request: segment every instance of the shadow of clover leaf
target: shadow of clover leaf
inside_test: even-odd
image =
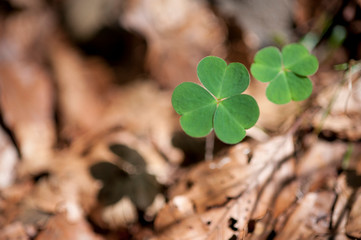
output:
[[[116,144],[109,146],[110,150],[119,157],[118,162],[124,169],[124,163],[127,163],[126,169],[132,169],[131,173],[125,171],[117,165],[109,162],[103,161],[96,163],[90,167],[90,173],[94,178],[102,181],[103,185],[98,194],[98,199],[102,204],[106,206],[114,204],[120,200],[123,196],[128,196],[136,206],[139,209],[144,211],[153,201],[155,197],[160,191],[160,185],[154,176],[147,173],[145,168],[146,164],[142,156],[136,151],[122,144]]]
[[[316,57],[308,52],[308,51],[303,45],[294,43],[286,46],[282,49],[282,53],[277,47],[267,47],[262,49],[255,54],[254,62],[251,66],[251,73],[256,79],[262,82],[270,82],[266,90],[266,97],[272,102],[278,104],[284,104],[290,102],[291,100],[298,101],[304,100],[309,97],[312,92],[312,83],[307,76],[313,75],[318,70],[318,61]]]
[[[181,115],[180,122],[182,129],[189,135],[193,137],[203,137],[209,134],[213,128],[217,137],[222,141],[229,144],[239,143],[245,137],[246,133],[245,129],[251,128],[257,122],[259,115],[259,110],[257,102],[251,96],[241,93],[245,91],[249,84],[250,78],[247,70],[243,64],[239,63],[232,63],[228,65],[223,59],[213,56],[209,56],[202,59],[199,63],[197,69],[198,78],[204,87],[191,82],[186,82],[182,83],[175,88],[172,97],[172,104],[176,112]]]

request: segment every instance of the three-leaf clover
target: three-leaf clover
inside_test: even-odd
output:
[[[209,56],[202,59],[199,63],[197,69],[198,78],[204,87],[192,82],[185,82],[177,86],[174,91],[172,97],[172,104],[176,112],[181,115],[180,122],[183,129],[187,134],[193,137],[203,137],[207,135],[214,129],[215,133],[220,140],[226,143],[232,144],[237,143],[245,137],[246,133],[245,129],[252,127],[257,122],[259,115],[259,109],[257,103],[252,96],[240,93],[245,91],[249,84],[250,78],[247,70],[243,64],[239,63],[232,63],[228,65],[223,59],[213,56]]]
[[[251,73],[256,79],[262,82],[270,82],[266,90],[266,95],[269,100],[277,104],[284,104],[290,102],[291,100],[298,101],[308,98],[312,92],[312,83],[308,77],[316,72],[318,68],[318,61],[316,57],[310,54],[304,46],[294,43],[296,44],[290,44],[284,47],[281,53],[277,47],[267,47],[261,50],[255,55],[254,62],[251,66]]]

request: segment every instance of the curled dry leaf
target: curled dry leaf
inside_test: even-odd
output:
[[[335,235],[344,236],[345,238],[346,230],[345,232],[348,215],[348,212],[345,210],[349,208],[350,200],[354,194],[354,190],[347,184],[347,179],[346,174],[341,174],[338,178],[335,187],[335,193],[337,194],[337,198],[333,208],[332,215],[332,222],[330,225]]]
[[[349,214],[348,220],[346,226],[346,232],[349,237],[360,239],[361,237],[361,193],[359,190],[357,195],[356,195],[354,203],[351,209],[350,216]]]
[[[159,213],[155,221],[155,227],[158,232],[157,239],[229,239],[233,236],[243,237],[247,232],[247,224],[250,218],[254,217],[261,218],[267,211],[267,207],[270,202],[269,198],[274,198],[270,191],[262,198],[264,187],[277,175],[278,181],[283,183],[281,179],[286,178],[289,174],[286,166],[284,173],[277,174],[278,170],[283,171],[281,166],[283,162],[287,162],[288,158],[293,151],[292,135],[273,138],[265,143],[257,145],[254,149],[249,163],[250,146],[245,143],[237,145],[231,149],[229,154],[212,162],[204,162],[191,169],[175,188],[171,189],[171,200]]]
[[[1,98],[0,105],[2,112],[2,116],[6,125],[13,133],[19,147],[22,158],[20,169],[20,173],[30,173],[35,174],[47,168],[48,161],[51,154],[51,149],[55,141],[55,129],[53,121],[53,100],[54,94],[50,77],[44,68],[39,64],[36,57],[43,51],[36,52],[39,45],[44,46],[42,37],[47,38],[52,21],[45,10],[43,13],[24,11],[26,12],[9,18],[5,21],[1,40],[0,41],[0,55],[2,56],[0,62],[0,94]]]
[[[336,195],[332,192],[324,191],[317,193],[311,192],[306,195],[292,214],[284,226],[283,231],[281,230],[277,236],[277,239],[312,239],[318,236],[327,237],[329,233],[329,225],[331,217],[331,209]]]
[[[252,215],[252,219],[258,220],[264,218],[269,211],[275,217],[285,212],[296,200],[297,185],[293,184],[295,182],[290,182],[291,179],[293,179],[295,170],[295,158],[290,158],[281,165],[274,173],[271,179],[273,181],[269,181],[260,192],[259,197],[257,200],[257,204]]]
[[[30,64],[26,66],[0,66],[0,71],[2,76],[0,84],[2,100],[1,101],[1,107],[3,111],[4,120],[7,125],[14,133],[23,160],[20,167],[23,173],[25,172],[35,174],[42,171],[48,167],[48,161],[51,154],[51,150],[55,141],[55,131],[54,124],[52,120],[52,90],[50,84],[50,80],[43,70],[35,66],[29,66]]]
[[[72,140],[86,134],[96,133],[109,127],[101,123],[106,107],[109,103],[107,92],[112,77],[109,72],[110,71],[101,61],[87,60],[80,55],[74,48],[64,42],[64,40],[56,38],[52,42],[50,55],[57,83],[59,104],[61,131],[60,133],[62,137]]]
[[[124,10],[124,14],[120,16],[120,20],[121,24],[130,29],[136,31],[145,36],[148,45],[147,60],[146,58],[147,66],[152,74],[159,82],[163,86],[173,88],[183,81],[197,81],[196,66],[199,60],[208,55],[218,55],[224,58],[225,50],[224,43],[226,32],[225,27],[217,17],[213,14],[204,1],[178,0],[172,0],[168,1],[156,0],[151,2],[144,0],[139,1],[135,0],[127,0],[127,6]]]
[[[323,131],[329,131],[334,133],[341,138],[346,138],[352,140],[357,140],[361,138],[361,127],[359,123],[361,120],[361,78],[358,71],[351,76],[348,76],[348,82],[342,85],[332,85],[318,94],[317,101],[318,105],[322,107],[322,110],[318,112],[313,121],[313,125]]]

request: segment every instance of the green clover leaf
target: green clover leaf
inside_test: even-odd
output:
[[[278,104],[284,104],[290,102],[291,100],[298,101],[304,100],[309,97],[312,92],[312,83],[308,77],[316,72],[318,68],[318,61],[316,57],[310,54],[306,48],[300,44],[289,44],[283,48],[281,53],[277,47],[267,47],[262,49],[255,55],[254,62],[251,66],[251,73],[256,79],[262,82],[270,82],[266,90],[266,97],[272,102]]]
[[[213,56],[209,56],[202,59],[199,63],[197,68],[197,72],[199,79],[204,87],[194,83],[189,82],[185,82],[177,86],[174,91],[172,97],[172,104],[176,112],[181,115],[180,122],[182,129],[189,135],[193,137],[203,137],[207,135],[214,129],[215,133],[220,140],[226,143],[232,144],[240,142],[246,135],[245,129],[252,127],[257,121],[259,116],[259,109],[257,103],[252,96],[240,93],[245,91],[249,84],[249,75],[245,66],[240,63],[232,63],[228,65],[223,59]]]

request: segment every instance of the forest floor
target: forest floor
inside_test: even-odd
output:
[[[361,239],[361,62],[361,2],[357,0],[232,1],[154,0],[106,0],[7,0],[0,2],[0,240],[26,239],[47,240],[80,239],[281,239]],[[313,92],[308,100],[281,105],[272,104],[265,96],[266,83],[261,83],[252,78],[248,93],[258,101],[261,116],[255,126],[247,131],[247,136],[240,144],[228,145],[215,139],[213,160],[204,161],[205,139],[188,137],[181,129],[178,116],[171,105],[171,96],[175,87],[183,81],[199,82],[196,71],[198,61],[208,55],[220,56],[228,62],[241,62],[249,69],[256,52],[263,47],[271,45],[281,47],[286,43],[302,41],[319,60],[320,65],[317,73],[311,77]]]

